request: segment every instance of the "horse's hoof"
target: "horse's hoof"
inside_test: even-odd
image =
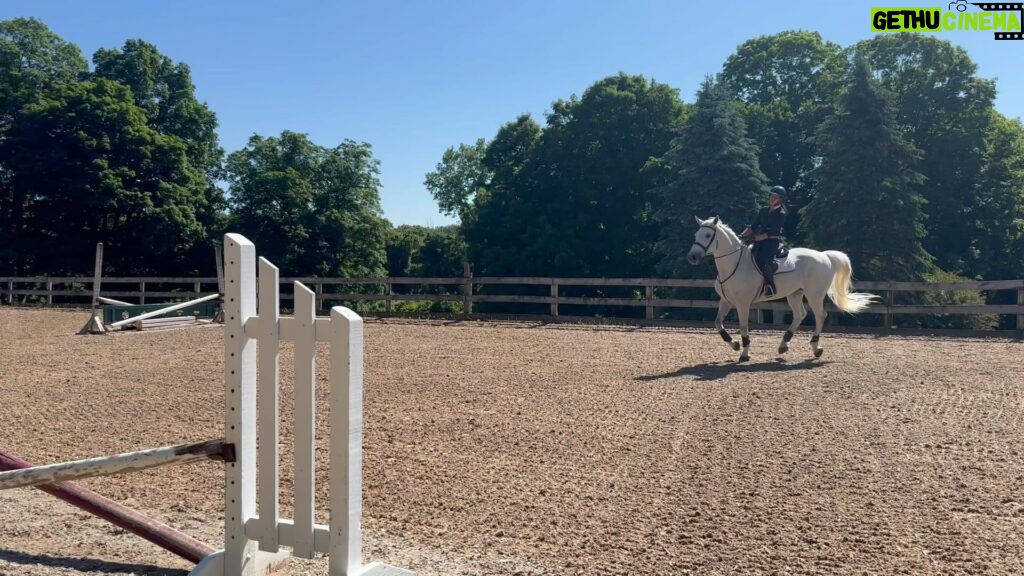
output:
[[[816,358],[820,358],[823,353],[824,350],[821,348],[814,350],[814,357]]]
[[[779,346],[778,351],[779,355],[784,354],[788,351],[789,347],[787,345],[783,344]]]
[[[737,361],[741,363],[746,362],[750,360],[750,357],[747,355],[743,355],[745,356],[740,356],[739,360]]]
[[[741,347],[739,343],[739,342],[734,341],[730,343],[731,346],[734,351],[739,351]]]

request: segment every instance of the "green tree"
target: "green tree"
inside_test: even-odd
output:
[[[468,258],[476,275],[551,275],[597,277],[643,276],[652,272],[658,228],[652,217],[655,199],[650,192],[669,175],[657,161],[667,149],[687,111],[676,90],[645,78],[622,73],[599,80],[579,95],[555,102],[543,128],[527,114],[505,124],[488,144],[482,162],[489,176],[488,184],[476,192],[470,209],[465,211],[462,226]],[[614,288],[595,295],[613,296]],[[537,295],[526,288],[517,293]],[[572,296],[574,288],[562,292]]]
[[[748,134],[759,149],[759,166],[771,183],[785,186],[789,191],[791,212],[786,224],[786,235],[792,243],[799,243],[799,211],[813,196],[813,191],[802,177],[813,165],[819,154],[813,139],[814,131],[831,112],[834,100],[845,79],[848,63],[841,46],[823,40],[819,33],[800,30],[757,37],[743,43],[725,62],[721,76],[723,82],[743,105]]]
[[[986,132],[983,153],[984,162],[977,188],[976,204],[972,212],[975,228],[972,235],[976,276],[987,279],[1014,279],[1024,277],[1024,127],[1019,119],[1009,119],[994,110]]]
[[[18,243],[25,257],[26,269],[39,274],[79,273],[91,262],[95,242],[102,241],[106,244],[105,262],[109,270],[122,275],[165,274],[192,272],[184,257],[197,238],[203,238],[204,231],[196,216],[205,201],[202,175],[187,162],[185,147],[179,139],[160,134],[147,127],[144,113],[135,105],[128,89],[105,79],[61,85],[20,110],[0,146],[0,154],[11,168],[10,186],[16,198],[24,198],[24,225],[18,232]]]
[[[206,104],[198,101],[190,70],[186,64],[174,62],[151,44],[140,40],[128,40],[121,50],[100,49],[92,56],[95,67],[94,75],[118,82],[131,90],[136,104],[145,112],[150,127],[160,133],[180,139],[186,148],[189,162],[206,177],[206,201],[199,207],[198,218],[211,237],[219,237],[225,231],[227,202],[223,192],[217,183],[223,176],[224,150],[220,147],[216,130],[218,125],[216,115]],[[197,242],[192,257],[204,263],[209,261],[209,242]]]
[[[849,254],[858,276],[865,279],[919,281],[933,270],[931,258],[922,246],[924,232],[920,187],[925,178],[915,170],[920,153],[908,140],[897,120],[893,97],[874,79],[866,61],[859,57],[855,62],[849,84],[840,100],[838,109],[822,126],[817,138],[824,150],[823,163],[810,174],[816,181],[817,196],[803,209],[802,227],[810,244],[819,249],[837,249]]]
[[[927,179],[928,185],[923,188],[927,230],[924,246],[942,269],[973,277],[985,264],[972,246],[980,224],[975,209],[986,192],[978,186],[984,166],[985,139],[995,96],[995,82],[977,77],[977,67],[964,49],[947,41],[920,34],[883,34],[857,44],[851,50],[865,56],[882,86],[894,95],[896,120],[907,129],[907,138],[922,152],[918,169]]]
[[[23,106],[32,102],[42,93],[57,86],[73,82],[83,78],[88,73],[88,63],[77,46],[62,39],[51,31],[44,23],[31,17],[0,21],[0,131],[5,131]]]
[[[694,217],[707,218],[716,215],[739,231],[752,217],[767,193],[768,183],[759,166],[757,147],[746,134],[745,122],[730,94],[720,82],[706,77],[700,88],[693,111],[662,161],[672,168],[674,176],[667,184],[653,190],[659,200],[655,217],[660,226],[658,250],[661,257],[659,268],[661,272],[674,275],[693,275],[692,268],[684,259],[693,241],[695,228]]]
[[[426,239],[427,233],[427,228],[420,226],[403,225],[388,229],[386,237],[386,247],[387,275],[391,277],[408,277],[416,275],[415,263],[416,258]],[[393,288],[398,289],[399,285]]]
[[[463,265],[466,261],[466,245],[460,234],[457,226],[447,226],[428,229],[423,243],[417,253],[417,275],[425,277],[443,277],[447,278],[463,276]]]
[[[535,273],[594,277],[641,276],[651,271],[657,258],[653,250],[660,229],[652,219],[653,197],[650,192],[665,174],[651,166],[667,150],[685,116],[685,109],[676,89],[641,77],[622,73],[595,82],[581,97],[555,103],[538,150],[537,194],[547,204],[540,211],[550,222],[545,228],[558,234],[543,240],[537,251],[554,254],[553,267]]]
[[[472,145],[461,144],[456,148],[450,148],[443,154],[441,162],[437,165],[436,170],[426,175],[425,185],[437,202],[442,213],[451,216],[456,216],[465,220],[467,211],[471,208],[476,194],[485,189],[489,183],[491,174],[484,164],[484,159],[487,149],[487,141],[481,138]]]
[[[55,34],[42,22],[28,17],[0,21],[0,142],[4,139],[21,110],[59,86],[74,82],[88,73],[88,63],[75,45],[65,41]],[[15,189],[11,182],[13,169],[9,156],[0,157],[0,266],[14,272],[31,270],[24,269],[24,217],[29,191],[23,188]]]
[[[189,66],[175,62],[158,51],[156,47],[141,40],[128,40],[122,50],[99,49],[93,56],[96,76],[112,80],[128,87],[132,92],[136,103],[146,114],[150,127],[161,133],[178,137],[185,143],[191,163],[212,178],[218,177],[224,154],[218,143],[216,115],[209,107],[197,100]]]
[[[473,201],[473,208],[465,213],[462,223],[462,232],[467,242],[468,258],[475,264],[477,275],[526,274],[532,258],[543,257],[533,252],[534,242],[530,235],[539,234],[536,198],[532,192],[535,188],[531,163],[542,134],[541,127],[527,114],[502,126],[488,146],[483,160],[484,166],[493,176],[487,188],[478,192]]]
[[[386,261],[385,240],[387,224],[382,215],[379,194],[379,163],[373,156],[369,145],[346,140],[337,147],[327,148],[313,144],[305,134],[286,131],[279,137],[252,136],[245,148],[228,155],[227,167],[233,227],[253,240],[285,274],[329,276],[378,276],[384,274]]]

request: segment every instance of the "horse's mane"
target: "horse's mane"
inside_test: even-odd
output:
[[[730,236],[732,240],[738,243],[740,242],[739,236],[725,223],[720,221],[719,223],[726,234]]]
[[[742,241],[736,233],[723,221],[719,220],[718,223],[719,228],[727,235],[729,236],[734,243],[742,243]],[[710,225],[715,219],[710,219],[704,223]]]

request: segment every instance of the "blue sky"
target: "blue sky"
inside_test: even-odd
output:
[[[305,132],[319,145],[334,146],[347,139],[370,143],[381,166],[381,195],[385,216],[395,224],[444,225],[455,221],[441,214],[422,182],[448,147],[494,136],[501,125],[526,112],[542,123],[552,101],[581,93],[598,79],[624,71],[674,86],[689,103],[705,75],[715,73],[742,42],[754,37],[793,29],[816,30],[826,39],[845,46],[870,37],[870,7],[881,5],[933,5],[919,2],[883,3],[875,0],[694,2],[681,0],[434,0],[295,1],[237,0],[150,2],[138,0],[2,0],[0,18],[36,17],[65,39],[78,45],[88,59],[99,48],[120,48],[127,39],[140,38],[154,44],[164,55],[190,66],[199,97],[217,113],[221,145],[229,152],[242,148],[251,134],[278,135],[284,130]],[[1024,117],[1024,83],[1020,72],[1024,41],[995,41],[989,31],[951,31],[938,34],[964,47],[979,66],[979,75],[998,80],[997,108],[1010,117]]]

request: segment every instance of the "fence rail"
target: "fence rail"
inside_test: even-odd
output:
[[[644,319],[654,320],[656,309],[715,309],[718,305],[717,300],[695,299],[658,296],[659,289],[712,289],[715,281],[708,279],[615,278],[499,277],[368,277],[346,278],[293,277],[279,279],[283,288],[289,288],[294,280],[314,288],[317,306],[320,310],[334,302],[384,302],[386,313],[392,313],[394,302],[461,302],[464,314],[472,314],[474,304],[491,303],[548,305],[548,316],[559,317],[559,306],[616,306],[645,309]],[[950,283],[927,283],[872,281],[858,281],[854,289],[877,294],[882,302],[871,305],[865,313],[885,315],[885,327],[892,326],[894,317],[900,315],[1006,315],[1017,317],[1013,324],[1018,331],[1024,331],[1024,279],[1016,280],[970,281]],[[100,291],[104,296],[134,299],[142,305],[148,299],[193,299],[218,291],[216,277],[183,278],[179,277],[109,277],[101,279],[101,285],[110,289]],[[93,277],[48,277],[0,277],[0,299],[12,304],[16,297],[42,298],[52,306],[57,298],[66,303],[86,304],[91,300]],[[959,291],[1016,291],[1016,304],[944,304],[938,305],[898,304],[896,296],[901,293],[954,292]],[[566,287],[598,287],[635,288],[634,297],[571,296],[563,294]],[[479,291],[482,286],[548,286],[547,295],[500,294]],[[396,293],[395,286],[449,287],[447,293]],[[754,304],[758,322],[764,310],[785,311],[789,308],[784,301]],[[280,299],[290,301],[294,296],[283,289]],[[356,291],[358,286],[371,288],[372,292]],[[780,324],[782,314],[773,314],[773,320]],[[834,311],[835,307],[828,302],[825,309]]]

